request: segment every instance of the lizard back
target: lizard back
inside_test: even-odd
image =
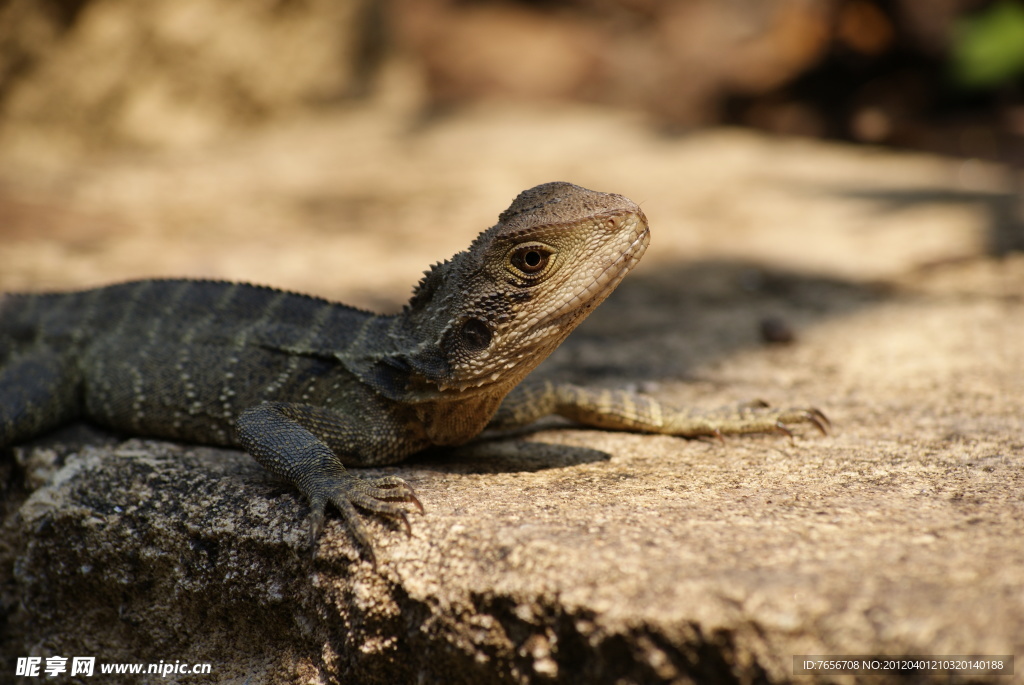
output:
[[[235,444],[232,427],[238,414],[248,406],[281,397],[299,398],[330,404],[329,394],[340,399],[355,380],[338,361],[323,354],[302,354],[300,350],[325,349],[344,351],[375,325],[386,325],[387,318],[314,297],[247,284],[188,280],[145,280],[78,292],[30,295],[11,294],[0,300],[0,367],[35,359],[54,374],[62,399],[62,418],[85,417],[111,428],[141,434],[220,444]],[[0,409],[4,413],[33,410],[29,407]],[[14,442],[14,436],[3,435],[0,443]]]

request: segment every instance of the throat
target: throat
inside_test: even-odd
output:
[[[463,444],[477,436],[487,425],[497,410],[503,399],[503,395],[482,394],[470,398],[454,400],[443,400],[416,405],[416,412],[431,443],[440,446],[451,446]]]

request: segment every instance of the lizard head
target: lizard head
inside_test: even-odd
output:
[[[507,392],[553,351],[582,320],[609,295],[644,254],[649,242],[648,222],[638,205],[620,195],[597,192],[563,182],[544,184],[521,193],[493,227],[481,233],[467,250],[428,270],[403,313],[421,344],[404,355],[411,372],[408,380],[427,394],[502,389]]]

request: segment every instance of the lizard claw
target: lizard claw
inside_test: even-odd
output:
[[[379,498],[389,501],[400,501],[414,504],[417,508],[420,514],[424,514],[425,510],[421,502],[416,496],[412,488],[403,479],[393,476],[388,476],[371,481],[376,488],[385,489],[392,489],[402,491],[393,495],[387,494]]]
[[[823,412],[815,408],[811,408],[805,411],[805,420],[815,426],[820,431],[822,435],[828,435],[831,428],[831,422]]]
[[[415,505],[421,515],[426,514],[425,509],[420,500],[416,497],[414,493],[410,490],[407,500],[410,503]]]
[[[767,404],[755,411],[774,415],[775,423],[773,430],[793,439],[793,432],[790,427],[791,424],[808,423],[815,427],[823,435],[827,435],[831,425],[824,413],[815,408],[801,409],[771,410]]]
[[[790,428],[790,424],[804,423],[811,424],[823,435],[828,435],[832,424],[825,414],[816,408],[812,408],[790,409],[782,410],[777,412],[774,430],[792,439],[794,435]]]
[[[785,436],[791,440],[793,440],[794,436],[793,432],[781,421],[783,420],[779,420],[774,423],[773,431],[781,434]]]
[[[316,543],[323,529],[325,521],[325,508],[326,502],[322,500],[311,500],[310,504],[311,510],[309,517],[309,546],[311,557],[315,558],[316,550]]]
[[[324,528],[326,502],[331,502],[341,514],[349,531],[358,545],[366,551],[372,564],[376,567],[376,558],[370,537],[358,508],[398,521],[410,536],[413,530],[403,503],[411,503],[423,514],[424,507],[411,488],[403,479],[392,476],[371,480],[367,480],[344,472],[341,476],[315,484],[315,492],[309,495],[311,509],[310,518],[310,537],[311,547],[315,556],[316,541]]]
[[[825,414],[816,408],[812,408],[791,409],[780,411],[776,421],[781,425],[799,423],[808,423],[812,425],[823,435],[828,435],[831,428],[831,423]],[[792,438],[792,433],[787,430],[787,432]]]
[[[760,399],[754,399],[739,404],[738,407],[741,410],[749,410],[766,409],[770,407],[769,403]]]

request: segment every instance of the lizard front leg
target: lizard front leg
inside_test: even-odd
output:
[[[408,484],[399,477],[387,477],[370,480],[353,475],[346,470],[340,457],[349,454],[357,462],[360,449],[368,449],[364,436],[340,414],[315,406],[285,403],[265,403],[246,410],[237,419],[236,432],[240,444],[264,467],[294,484],[310,501],[310,542],[313,549],[324,524],[326,506],[329,501],[338,508],[354,537],[368,552],[375,565],[372,544],[355,506],[401,520],[407,531],[411,532],[405,509],[399,503],[412,503],[423,513],[423,507]]]
[[[501,429],[526,425],[546,415],[560,415],[582,424],[605,429],[666,434],[687,437],[715,436],[771,432],[790,435],[789,424],[810,423],[825,435],[830,425],[824,413],[812,408],[793,408],[773,409],[761,403],[733,408],[708,411],[678,409],[646,396],[619,390],[593,390],[573,385],[543,381],[521,384],[508,395],[488,427]]]

